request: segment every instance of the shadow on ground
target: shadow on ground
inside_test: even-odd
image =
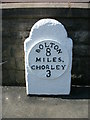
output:
[[[34,95],[27,95],[30,97],[34,97],[32,96],[36,97],[34,96],[41,97],[49,97],[56,98],[69,99],[90,99],[90,86],[81,86],[75,85],[74,87],[74,84],[71,88],[71,90],[70,95],[38,95],[32,94]]]

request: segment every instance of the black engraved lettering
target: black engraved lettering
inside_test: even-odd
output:
[[[54,70],[55,68],[55,66],[54,68],[52,64],[51,66],[51,70]]]
[[[53,62],[56,62],[57,58],[58,57],[53,57]]]
[[[56,43],[54,43],[50,43],[51,47],[52,49],[55,44]]]
[[[43,62],[45,62],[45,58],[43,58]]]
[[[62,53],[62,50],[60,49],[56,51],[59,53],[57,54]]]
[[[49,69],[49,65],[46,65],[46,69]]]
[[[41,70],[41,66],[36,65],[36,70]]]
[[[45,68],[45,65],[42,65],[42,70],[46,69]]]
[[[60,56],[58,59],[58,62],[61,62],[62,61]]]
[[[46,77],[50,77],[51,75],[51,71],[49,70],[45,71],[47,72]]]
[[[46,56],[50,56],[51,54],[51,50],[52,49],[48,48],[46,50]]]
[[[64,69],[65,71],[65,66],[67,65],[61,65],[63,71]]]
[[[62,57],[59,57],[58,60],[58,62],[63,62],[65,61],[60,58]]]
[[[36,52],[39,53],[40,53],[40,49],[36,49]]]
[[[36,57],[36,62],[41,62],[41,58]]]
[[[35,65],[32,65],[31,68],[33,70],[35,70]]]
[[[56,70],[60,70],[60,65],[56,65]]]
[[[51,62],[50,58],[47,58],[47,62]]]
[[[64,62],[64,60],[61,61]]]
[[[41,43],[39,46],[39,49],[43,49],[43,45]]]
[[[58,50],[59,48],[58,44],[57,46],[56,44],[54,47],[55,50]]]
[[[49,45],[47,45],[46,41],[45,43],[45,47],[49,47]]]

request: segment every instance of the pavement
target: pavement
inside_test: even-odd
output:
[[[5,118],[88,118],[88,113],[89,113],[88,109],[88,105],[90,97],[89,90],[90,92],[90,87],[78,86],[72,86],[71,92],[70,95],[64,95],[60,96],[62,95],[52,96],[43,96],[31,95],[27,96],[26,93],[26,88],[24,87],[7,87],[7,86],[2,88],[2,117]]]

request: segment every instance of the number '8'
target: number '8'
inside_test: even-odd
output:
[[[50,56],[51,54],[51,50],[52,49],[48,48],[46,50],[46,56]]]

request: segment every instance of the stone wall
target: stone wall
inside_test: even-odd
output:
[[[90,62],[90,44],[89,37],[90,39],[89,28],[88,24],[90,18],[88,12],[89,14],[90,10],[88,9],[84,9],[72,8],[74,9],[68,8],[32,8],[30,9],[3,9],[2,12],[2,58],[3,62],[5,61],[7,62],[3,64],[2,69],[2,81],[3,85],[15,85],[24,86],[25,84],[25,79],[24,52],[24,43],[25,39],[29,36],[29,33],[31,28],[35,22],[42,18],[53,18],[61,22],[65,27],[68,32],[68,36],[71,38],[72,38],[74,44],[73,51],[73,56],[72,75],[72,85],[86,85],[90,84],[89,70]]]

